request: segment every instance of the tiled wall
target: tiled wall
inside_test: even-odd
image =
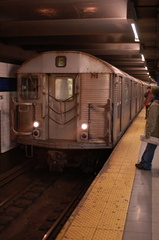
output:
[[[1,117],[1,149],[1,153],[5,152],[15,147],[16,146],[15,141],[11,141],[10,136],[10,100],[11,96],[15,96],[17,94],[14,92],[0,92],[0,96],[4,99],[0,99],[0,103]]]
[[[16,65],[8,63],[4,63],[0,62],[0,77],[15,77],[16,75],[16,71],[18,67],[18,65]]]
[[[0,92],[0,108],[1,118],[0,116],[1,121],[0,124],[1,130],[0,143],[1,141],[0,148],[0,152],[3,153],[15,147],[16,146],[15,141],[11,141],[10,136],[10,100],[11,96],[16,96],[16,92]],[[12,78],[16,77],[16,76],[15,72],[18,67],[19,66],[7,63],[1,63],[0,61],[0,77],[8,77]]]

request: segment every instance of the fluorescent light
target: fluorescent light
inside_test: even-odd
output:
[[[135,24],[133,23],[131,23],[131,27],[132,27],[135,38],[135,42],[139,42],[139,38],[138,35]]]
[[[145,66],[145,69],[148,70],[147,66]]]
[[[145,58],[143,54],[141,54],[142,61],[145,61]]]

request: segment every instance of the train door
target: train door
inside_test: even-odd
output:
[[[130,81],[129,79],[125,79],[123,89],[123,110],[124,108],[122,115],[122,132],[129,123],[131,119],[131,106],[130,108],[131,102],[130,87],[131,82]]]
[[[1,152],[1,135],[2,137],[1,130],[1,109],[0,112],[0,154]]]
[[[130,89],[129,87],[130,95],[130,122],[132,119],[132,94],[133,96],[132,89],[132,80],[130,80]]]
[[[137,83],[135,83],[135,115],[137,113],[138,109],[138,96],[137,87]]]
[[[122,118],[122,79],[123,78],[119,77],[119,81],[118,92],[118,99],[117,103],[118,113],[117,117],[118,125],[118,133],[120,133],[122,129],[122,120],[121,122]]]
[[[115,85],[114,102],[114,129],[113,127],[114,131],[114,140],[116,140],[120,134],[122,129],[122,120],[121,122],[122,118],[122,77],[119,77],[117,81],[116,80]]]
[[[76,93],[77,85],[77,75],[73,74],[69,75],[68,73],[67,75],[61,74],[51,74],[49,77],[49,139],[62,139],[75,140],[77,135],[77,91]]]

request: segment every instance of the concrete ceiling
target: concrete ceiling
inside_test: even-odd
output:
[[[157,81],[157,77],[159,73],[159,0],[136,0],[132,1],[126,0],[26,0],[0,0],[0,61],[20,64],[27,59],[39,52],[57,50],[77,50],[89,53],[109,62],[122,70],[138,78],[149,82],[153,80]],[[131,23],[135,23],[139,37],[139,42],[135,42],[134,34],[132,30]],[[145,56],[145,61],[142,61],[141,54]],[[147,65],[148,70],[144,69]]]

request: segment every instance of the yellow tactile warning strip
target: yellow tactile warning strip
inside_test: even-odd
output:
[[[91,185],[79,204],[55,240],[121,240],[123,234],[126,218],[129,202],[133,184],[135,172],[135,163],[137,162],[141,143],[140,140],[140,135],[144,133],[145,122],[144,117],[144,110],[143,110],[134,121],[118,144],[106,163]]]

